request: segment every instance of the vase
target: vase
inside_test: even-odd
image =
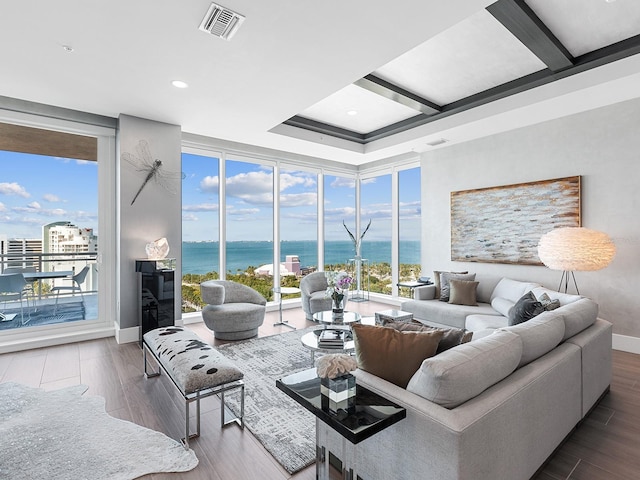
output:
[[[332,299],[332,318],[337,319],[343,318],[345,309],[346,309],[346,305],[348,298],[348,290],[338,290],[342,296],[341,300]]]
[[[350,373],[334,378],[321,378],[321,396],[323,410],[336,414],[342,411],[352,414],[355,409],[356,383],[356,377]]]

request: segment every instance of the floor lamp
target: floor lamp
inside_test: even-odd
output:
[[[581,227],[565,227],[552,230],[541,237],[538,246],[538,255],[541,261],[550,269],[563,271],[558,290],[560,292],[564,283],[564,291],[566,294],[571,276],[578,295],[579,292],[575,278],[574,271],[593,271],[602,269],[609,265],[615,255],[616,249],[609,236],[605,233]]]

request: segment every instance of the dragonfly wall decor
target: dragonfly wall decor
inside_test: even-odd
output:
[[[135,148],[136,154],[125,152],[120,157],[137,171],[145,175],[145,177],[140,187],[131,202],[132,206],[146,185],[151,181],[161,186],[170,193],[175,195],[177,191],[175,182],[185,178],[185,174],[181,172],[173,172],[165,170],[161,160],[153,158],[148,142],[141,139]]]

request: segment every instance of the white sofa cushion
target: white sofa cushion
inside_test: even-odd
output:
[[[515,303],[505,298],[499,297],[495,297],[491,302],[491,306],[499,313],[504,316],[508,318],[509,314],[509,310],[515,305]]]
[[[474,315],[470,315],[466,317],[466,329],[475,332],[486,329],[496,329],[508,326],[508,318],[498,315],[492,315],[476,314]]]
[[[407,385],[407,390],[447,408],[453,408],[480,394],[485,390],[508,376],[518,367],[522,354],[522,341],[519,335],[508,331],[496,331],[494,334],[450,349],[434,357],[424,360]]]
[[[525,365],[547,353],[556,347],[563,339],[565,331],[565,323],[562,315],[551,311],[540,313],[532,319],[517,325],[502,328],[501,331],[509,331],[515,333],[521,337],[523,346],[522,356],[518,368]]]
[[[581,298],[581,299],[561,307],[553,311],[562,314],[565,325],[565,331],[563,340],[570,338],[592,325],[596,320],[598,313],[598,304],[588,298]]]
[[[491,301],[498,297],[509,300],[515,303],[526,293],[540,286],[539,284],[535,283],[519,281],[507,278],[502,278],[496,286],[491,295]]]

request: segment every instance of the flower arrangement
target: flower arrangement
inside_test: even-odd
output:
[[[317,375],[321,378],[325,378],[334,379],[350,373],[352,371],[357,369],[357,362],[354,356],[346,354],[328,354],[319,358],[316,363],[316,367]]]
[[[331,271],[329,272],[325,272],[328,286],[325,295],[328,297],[332,298],[335,309],[341,309],[342,302],[345,296],[344,292],[348,290],[350,286],[353,282],[353,278],[345,272],[335,272]]]

